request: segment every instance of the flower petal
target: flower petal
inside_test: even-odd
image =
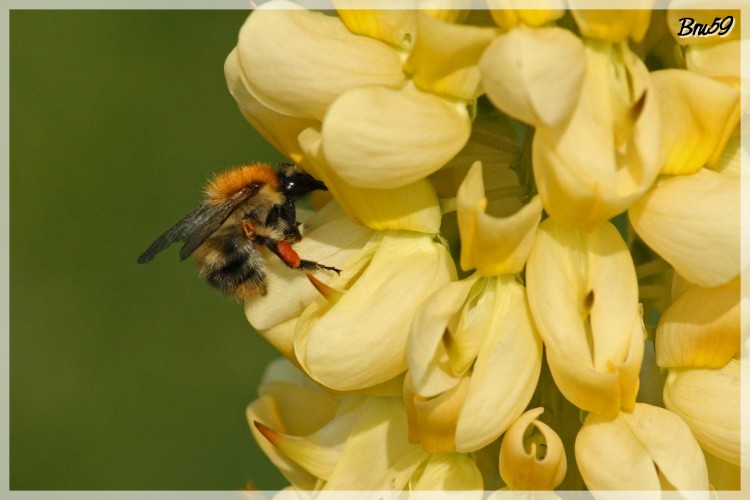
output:
[[[460,151],[469,138],[471,127],[468,113],[464,104],[455,104],[434,95],[423,93],[412,88],[397,90],[371,86],[353,90],[343,95],[333,103],[324,121],[322,131],[323,151],[329,163],[342,179],[354,186],[385,189],[404,186],[423,178],[437,170]]]
[[[666,155],[661,172],[665,174],[686,174],[695,172],[704,166],[715,167],[730,135],[739,122],[739,90],[727,85],[689,71],[672,69],[652,72],[652,82],[655,90],[658,94],[658,102],[662,117],[661,142]]]
[[[740,58],[741,50],[747,50],[748,41],[744,40],[734,40],[690,45],[685,48],[685,61],[687,69],[696,73],[719,80],[735,87],[739,87],[741,82],[740,67]]]
[[[693,286],[676,300],[664,313],[659,322],[656,337],[656,360],[658,365],[663,368],[685,367],[700,368],[720,368],[727,364],[740,350],[740,291],[730,286],[711,288]]]
[[[632,413],[621,413],[612,420],[590,412],[578,434],[575,445],[575,456],[582,476],[589,490],[647,490],[676,489],[682,491],[708,489],[706,465],[701,450],[684,421],[671,412],[659,407],[638,403]]]
[[[583,36],[602,40],[613,43],[625,42],[629,38],[636,42],[640,42],[644,37],[649,26],[654,0],[641,0],[628,4],[628,10],[617,10],[613,9],[601,10],[591,10],[602,4],[585,0],[567,0],[570,10]]]
[[[569,117],[578,102],[586,69],[586,60],[583,43],[568,30],[560,28],[542,28],[538,29],[518,28],[496,38],[485,51],[480,62],[483,86],[492,103],[505,113],[534,126],[554,127]]]
[[[694,174],[674,176],[661,181],[650,191],[632,205],[628,213],[629,219],[638,234],[649,246],[674,267],[677,272],[693,283],[707,287],[719,286],[729,281],[739,274],[741,267],[740,236],[740,195],[742,179],[736,176],[720,174],[706,169],[702,169]]]
[[[367,9],[374,6],[373,2],[366,0],[334,0],[333,4],[337,11],[339,17],[349,30],[353,33],[374,38],[393,45],[405,50],[410,50],[416,37],[416,11],[402,8],[404,2],[378,2],[377,9]]]
[[[540,199],[536,196],[526,205],[512,216],[501,218],[491,216],[485,212],[487,206],[480,162],[475,162],[458,190],[457,199],[457,214],[461,240],[461,266],[465,271],[474,268],[483,276],[518,273],[522,270],[526,262],[541,216],[542,208]]]
[[[291,269],[273,255],[265,259],[264,265],[267,275],[268,292],[266,296],[247,299],[245,303],[245,313],[248,320],[256,330],[263,332],[299,316],[305,307],[318,297],[318,293],[301,271]],[[322,211],[317,213],[302,226],[304,238],[294,246],[295,250],[302,258],[341,268],[359,253],[373,234],[371,230],[351,222],[334,203],[329,203]],[[319,278],[325,280],[331,273],[326,271],[312,271]]]
[[[542,342],[534,326],[523,286],[516,282],[513,276],[497,277],[492,316],[488,324],[483,325],[485,334],[470,376],[470,385],[457,423],[455,436],[456,450],[460,452],[474,451],[497,439],[527,407],[537,385],[542,363]]]
[[[660,167],[659,112],[654,93],[650,91],[649,74],[643,62],[624,45],[612,45],[590,40],[586,44],[588,64],[580,99],[571,117],[559,127],[537,129],[533,141],[534,175],[545,210],[567,227],[589,227],[600,221],[607,220],[624,211],[653,184]],[[581,147],[581,137],[586,137],[586,147]]]
[[[474,100],[482,94],[478,63],[483,51],[496,34],[494,29],[443,22],[421,13],[417,18],[418,35],[412,51],[405,64],[404,70],[411,75],[416,86],[421,90],[466,100]]]
[[[434,189],[426,179],[420,179],[401,187],[386,190],[382,189],[355,187],[344,180],[331,168],[321,149],[321,135],[312,128],[304,131],[298,138],[305,155],[305,167],[324,182],[331,193],[350,217],[373,229],[380,230],[408,230],[433,234],[438,232],[441,220],[441,212]]]
[[[452,318],[460,312],[477,281],[478,275],[464,280],[448,283],[429,296],[418,309],[411,324],[407,350],[409,371],[407,376],[414,391],[424,397],[432,397],[454,387],[460,380],[460,375],[453,372],[444,340],[445,333],[451,322]]]
[[[491,11],[492,17],[497,24],[505,30],[509,30],[521,24],[533,27],[537,27],[551,23],[564,15],[566,6],[563,0],[487,0],[487,4]]]
[[[670,369],[664,389],[664,402],[666,407],[684,419],[703,449],[714,455],[735,465],[739,465],[741,460],[740,421],[740,387],[741,365],[737,360],[732,360],[720,369]]]
[[[637,377],[643,353],[644,332],[637,300],[637,281],[630,253],[616,229],[608,222],[601,223],[590,231],[564,229],[550,217],[540,225],[528,262],[526,274],[529,304],[536,324],[547,348],[547,358],[557,385],[566,398],[581,408],[610,416],[616,415],[620,408],[632,408],[638,383]]]
[[[405,82],[398,53],[387,45],[377,40],[352,34],[338,18],[302,9],[294,3],[283,0],[271,0],[254,11],[240,30],[238,45],[240,64],[250,92],[265,106],[281,114],[321,120],[332,102],[348,90],[368,85],[380,85],[396,88]]]
[[[426,296],[456,276],[449,253],[442,245],[434,242],[430,236],[404,232],[384,232],[371,260],[365,268],[349,270],[345,268],[341,276],[333,280],[329,285],[347,291],[337,303],[331,304],[321,298],[312,303],[300,317],[295,335],[295,351],[298,359],[313,379],[335,390],[354,390],[378,384],[394,377],[406,369],[406,348],[409,326],[414,313]]]
[[[465,374],[459,380],[457,385],[436,396],[428,398],[416,394],[408,378],[405,380],[404,391],[404,399],[409,417],[410,440],[421,444],[424,449],[430,453],[455,452],[456,448],[455,436],[457,422],[469,388],[470,378]]]
[[[295,163],[299,164],[304,156],[296,139],[301,131],[319,123],[310,119],[290,116],[278,113],[260,103],[250,92],[240,64],[238,49],[234,48],[226,59],[224,67],[225,76],[230,93],[234,98],[243,116],[263,138]]]
[[[547,425],[536,418],[543,413],[544,409],[540,407],[526,412],[522,415],[509,427],[504,436],[500,450],[499,467],[501,476],[508,487],[513,490],[550,490],[559,486],[565,476],[567,469],[567,462],[563,444],[559,436]]]
[[[481,473],[472,459],[463,454],[436,454],[429,458],[420,477],[413,486],[414,491],[426,490],[431,491],[462,491],[461,498],[483,499],[483,481]]]
[[[420,447],[407,443],[407,424],[401,400],[397,398],[369,397],[360,408],[361,417],[348,436],[339,462],[324,489],[329,490],[373,490],[390,470],[406,456],[415,452]]]

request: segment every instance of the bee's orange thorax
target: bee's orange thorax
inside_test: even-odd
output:
[[[252,163],[254,164],[245,165],[219,174],[210,180],[206,188],[206,195],[211,202],[218,204],[228,200],[233,195],[245,187],[252,184],[257,184],[268,185],[273,191],[278,191],[280,187],[280,182],[277,173],[270,165],[263,163]]]

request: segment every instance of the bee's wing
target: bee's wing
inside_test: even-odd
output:
[[[263,185],[258,184],[251,184],[236,193],[230,198],[221,204],[215,206],[211,206],[209,213],[201,217],[203,219],[193,227],[191,232],[184,238],[185,242],[180,251],[180,257],[182,261],[189,256],[207,239],[214,233],[235,210],[258,192]]]
[[[205,203],[200,206],[158,237],[138,258],[138,263],[146,263],[150,261],[159,253],[178,241],[186,241],[180,252],[181,261],[193,253],[200,245],[218,229],[231,214],[235,210],[252,196],[256,194],[260,187],[259,185],[251,185],[241,190],[220,205]]]

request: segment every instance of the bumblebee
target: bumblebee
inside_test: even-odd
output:
[[[225,295],[241,300],[249,297],[266,295],[267,287],[264,260],[259,247],[266,247],[291,269],[308,270],[322,269],[340,273],[339,269],[301,258],[291,246],[302,238],[296,218],[295,202],[305,195],[316,190],[326,190],[326,186],[292,164],[280,164],[275,169],[266,163],[254,163],[229,170],[213,178],[206,187],[206,201],[158,237],[138,258],[138,263],[145,264],[176,241],[184,242],[179,254],[182,261],[194,253],[202,277]]]

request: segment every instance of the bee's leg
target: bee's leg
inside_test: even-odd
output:
[[[265,222],[265,226],[270,227],[274,227],[282,229],[284,234],[284,240],[290,243],[295,243],[303,239],[298,228],[299,224],[296,220],[296,208],[292,199],[287,199],[284,203],[275,205],[270,211]]]
[[[336,272],[338,275],[342,270],[312,261],[302,259],[287,241],[275,241],[270,238],[257,235],[255,241],[265,246],[276,255],[289,267],[293,269],[308,270],[323,269]]]

